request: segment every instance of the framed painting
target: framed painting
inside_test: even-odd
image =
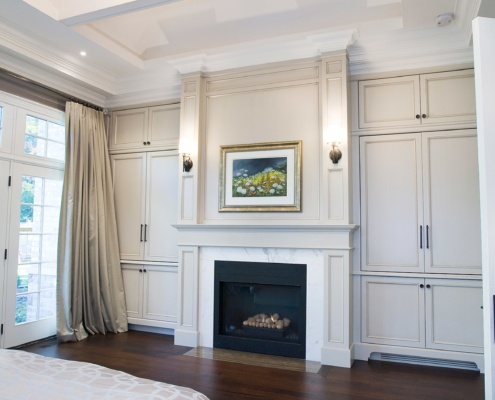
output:
[[[220,147],[219,211],[252,212],[296,212],[301,210],[301,157],[302,141],[289,141],[239,145],[228,145]]]

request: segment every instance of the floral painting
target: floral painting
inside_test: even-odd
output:
[[[264,143],[249,145],[230,145],[221,147],[221,162],[219,200],[219,211],[300,211],[300,185],[301,141],[289,142]]]

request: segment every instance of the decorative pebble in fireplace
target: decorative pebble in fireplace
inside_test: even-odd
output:
[[[229,261],[215,261],[214,316],[214,347],[258,353],[300,358],[306,358],[306,265],[298,264],[263,263]]]

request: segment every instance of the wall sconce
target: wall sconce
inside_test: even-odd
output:
[[[183,171],[185,172],[189,172],[193,166],[193,163],[190,157],[190,154],[188,153],[184,153],[182,154],[183,158]]]
[[[338,163],[342,156],[342,152],[341,151],[338,147],[336,142],[332,142],[331,144],[332,148],[329,154],[330,159],[332,160],[333,164],[338,164]]]

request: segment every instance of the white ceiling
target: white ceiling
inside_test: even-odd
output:
[[[472,62],[471,21],[476,15],[495,16],[494,0],[83,0],[1,0],[0,10],[0,67],[24,74],[34,74],[32,66],[37,66],[40,78],[54,85],[61,85],[57,77],[76,85],[86,97],[94,95],[93,101],[115,103],[145,101],[177,95],[179,74],[198,70],[211,71],[272,62],[315,57],[329,51],[348,48],[352,74]],[[440,28],[435,25],[435,18],[442,13],[452,13],[456,19],[450,25]],[[78,54],[83,49],[87,54],[84,58]]]

